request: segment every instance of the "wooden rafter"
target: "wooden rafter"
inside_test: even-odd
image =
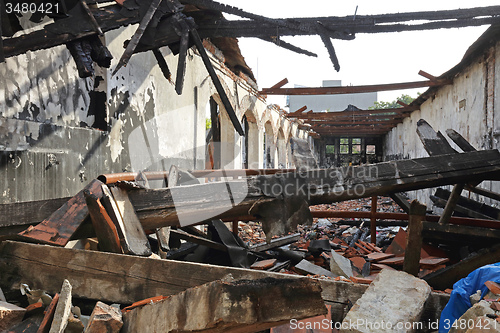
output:
[[[349,86],[323,87],[310,87],[288,88],[279,88],[275,89],[267,88],[262,89],[261,94],[268,95],[324,95],[343,94],[362,93],[383,91],[407,89],[426,87],[440,86],[444,85],[451,84],[451,80],[443,80],[433,81],[427,80],[429,81],[421,81],[397,83],[371,85]]]

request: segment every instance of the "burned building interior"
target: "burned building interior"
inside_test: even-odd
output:
[[[264,16],[212,0],[38,0],[25,2],[0,0],[0,332],[240,332],[467,332],[500,331],[500,121],[500,43],[500,6],[365,15],[274,18],[275,14]],[[281,39],[289,35],[321,39],[334,71],[340,72],[343,58],[336,55],[335,41],[353,41],[358,35],[461,28],[487,26],[455,66],[438,76],[420,70],[421,81],[346,86],[332,79],[320,87],[290,87],[288,80],[278,76],[275,86],[261,88],[238,43],[241,38],[256,38],[304,56],[304,62],[313,61],[317,52]],[[414,100],[387,107],[371,107],[377,92],[411,89],[424,89]],[[348,95],[350,104],[335,110],[333,98]],[[289,96],[289,108],[268,101],[273,96]]]

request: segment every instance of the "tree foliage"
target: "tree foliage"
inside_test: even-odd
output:
[[[396,102],[399,101],[406,103],[404,104],[410,104],[415,98],[410,96],[406,94],[403,94],[395,100],[391,102],[380,101],[376,101],[373,106],[372,106],[367,109],[381,109],[398,108],[402,107],[401,105]],[[420,93],[417,94],[420,95]]]

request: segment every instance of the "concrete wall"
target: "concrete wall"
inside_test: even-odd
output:
[[[367,109],[377,101],[377,95],[376,91],[371,93],[348,94],[330,95],[326,95],[306,96],[298,95],[288,96],[288,103],[290,112],[293,112],[299,109],[305,105],[308,107],[308,110],[312,110],[316,112],[328,110],[332,112],[345,110],[350,103],[361,109]],[[322,86],[325,87],[332,87],[341,86],[341,80],[324,80]]]
[[[384,142],[384,154],[386,160],[424,157],[428,156],[416,133],[416,125],[419,119],[425,119],[436,131],[440,131],[446,136],[445,131],[450,128],[454,129],[467,139],[476,149],[500,149],[499,137],[500,129],[500,42],[493,47],[486,50],[482,56],[478,58],[455,77],[452,84],[440,88],[435,96],[425,101],[421,106],[420,110],[415,111],[399,125],[386,135]],[[409,192],[411,198],[415,198],[431,207],[432,203],[429,198],[434,189]],[[500,184],[496,182],[483,182],[480,186],[496,192],[500,192]],[[460,152],[462,151],[449,139],[448,140],[454,149]],[[483,200],[472,193],[471,198]],[[493,204],[498,204],[487,199],[483,201]],[[469,193],[464,191],[464,195]]]
[[[241,152],[242,141],[232,126],[199,55],[192,49],[188,50],[187,65],[183,95],[175,94],[174,85],[165,79],[151,52],[133,55],[128,65],[118,71],[117,75],[111,77],[111,70],[97,69],[95,78],[79,79],[75,63],[64,45],[7,59],[0,67],[0,203],[45,199],[73,195],[94,178],[103,173],[146,170],[168,170],[172,164],[187,169],[205,169],[206,107],[211,96],[217,101],[221,110],[222,138],[227,147],[222,154],[227,167],[242,168]],[[280,127],[284,136],[283,142],[288,142],[291,135],[307,136],[297,125],[284,119],[276,107],[267,106],[266,102],[246,80],[233,74],[218,59],[212,59],[227,94],[240,120],[246,114],[249,121],[249,167],[263,168],[264,123],[268,122],[274,129],[267,143],[276,148]],[[137,26],[105,33],[105,41],[114,58],[111,69],[115,67],[123,51],[123,42],[131,37]],[[177,58],[165,47],[161,49],[175,80]],[[105,124],[94,122],[100,117]],[[106,112],[99,117],[98,112]]]

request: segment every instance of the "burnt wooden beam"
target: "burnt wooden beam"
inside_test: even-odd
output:
[[[500,5],[487,7],[433,12],[425,12],[403,13],[367,16],[361,16],[357,15],[354,21],[352,16],[346,17],[294,18],[294,28],[279,27],[280,36],[291,35],[314,35],[318,32],[313,29],[302,29],[297,27],[315,26],[319,20],[328,30],[337,32],[332,38],[351,39],[355,36],[351,33],[342,33],[347,27],[354,32],[371,32],[402,31],[443,28],[462,26],[473,26],[498,22],[498,18],[490,17],[479,19],[470,19],[474,17],[493,16],[500,14]],[[95,26],[88,20],[78,20],[78,24],[75,24],[75,16],[59,20],[44,27],[44,29],[14,38],[8,38],[4,40],[4,53],[6,57],[22,54],[30,50],[34,51],[59,45],[87,36],[95,34]],[[259,21],[217,21],[210,25],[206,24],[199,28],[201,38],[212,37],[267,37],[276,35],[276,24]],[[116,4],[90,9],[98,24],[104,32],[140,22],[141,18],[138,8],[125,8],[120,5]],[[461,18],[461,20],[449,21],[420,25],[405,25],[370,27],[375,22],[379,23],[402,22],[409,20],[447,20]],[[169,36],[158,36],[153,42],[153,48],[164,46],[179,40],[179,36],[175,35]],[[100,1],[88,0],[89,5]],[[287,19],[273,19],[286,23]],[[77,17],[84,17],[80,13]]]
[[[22,279],[33,288],[42,288],[50,293],[59,292],[62,282],[65,278],[74,283],[73,293],[75,297],[79,297],[113,303],[129,304],[158,295],[169,296],[214,280],[221,279],[230,274],[236,279],[251,279],[272,278],[285,279],[292,278],[298,281],[309,280],[310,278],[263,271],[170,260],[164,260],[95,251],[77,250],[65,248],[32,244],[20,242],[5,241],[0,244],[0,266],[2,270],[0,277],[0,285],[4,291],[19,287],[16,280]],[[322,297],[326,301],[347,303],[347,299],[354,301],[363,293],[367,286],[326,280],[312,279],[322,284]],[[127,293],[123,292],[123,286],[127,286]]]
[[[139,26],[128,44],[117,65],[113,71],[112,76],[116,74],[120,68],[127,65],[130,58],[134,52],[142,37],[145,31],[157,10],[163,0],[153,0],[144,16],[142,18]]]
[[[419,24],[380,24],[381,22],[366,24],[358,23],[358,18],[350,23],[340,22],[334,18],[316,18],[312,19],[298,18],[293,18],[302,24],[307,25],[320,21],[328,30],[337,32],[334,34],[329,34],[330,38],[346,40],[350,40],[354,39],[355,34],[364,33],[376,33],[393,32],[416,31],[456,28],[470,26],[477,26],[494,24],[499,22],[498,17],[485,17],[481,18],[474,18],[455,20],[445,20]],[[212,36],[215,37],[252,37],[271,36],[276,34],[276,25],[259,22],[239,20],[241,21],[218,21],[211,24],[204,24],[200,29],[200,34],[203,38]],[[305,32],[287,28],[279,28],[280,36],[312,35],[316,35],[317,31],[311,32]],[[342,32],[348,31],[347,34]]]
[[[65,203],[56,211],[35,227],[27,229],[19,234],[22,237],[31,241],[61,246],[65,246],[72,236],[88,217],[89,213],[85,200],[84,191],[88,191],[100,199],[102,196],[101,182],[97,180],[93,180],[80,192]],[[66,221],[62,225],[61,221]]]
[[[196,29],[190,29],[190,35],[197,49],[210,76],[221,99],[225,109],[235,129],[241,137],[245,135],[245,134],[243,129],[230,102],[228,97],[225,92],[223,87],[213,67],[209,57],[205,49]]]
[[[227,247],[223,244],[210,240],[206,238],[194,235],[191,234],[181,230],[171,229],[170,230],[170,237],[175,236],[179,238],[187,241],[193,243],[205,246],[219,251],[226,252],[228,251]]]
[[[402,195],[399,193],[393,193],[389,195],[394,201],[405,213],[409,213],[410,209],[410,204],[406,198]]]
[[[447,85],[453,83],[449,80],[442,80],[438,81],[422,81],[372,85],[351,86],[331,87],[318,87],[296,88],[281,88],[275,89],[265,88],[259,93],[267,95],[324,95],[345,94],[360,93],[384,91],[418,88],[423,87],[430,87]]]
[[[159,49],[157,48],[152,50],[153,53],[164,76],[170,83],[171,81],[171,73],[167,63],[163,55]]]
[[[225,182],[221,182],[162,189],[139,189],[130,191],[129,196],[140,220],[144,228],[149,230],[170,225],[179,225],[179,212],[184,215],[185,220],[198,223],[216,214],[218,218],[234,218],[251,214],[258,214],[258,207],[266,202],[276,201],[282,194],[279,189],[300,193],[305,192],[312,204],[328,203],[418,189],[453,184],[460,180],[499,179],[497,172],[500,168],[500,153],[495,150],[445,155],[409,160],[394,161],[362,166],[314,170],[303,174],[291,173],[267,176],[263,175],[244,180],[226,181],[232,189],[233,198],[241,203],[234,205],[223,204],[229,200]],[[298,180],[306,182],[302,185],[294,187]],[[274,188],[276,192],[268,192]]]
[[[274,278],[303,280],[310,278],[270,272],[169,260],[162,260],[94,251],[77,250],[17,242],[4,241],[0,245],[0,285],[3,290],[19,289],[19,280],[35,289],[43,289],[50,293],[58,293],[65,278],[72,282],[75,297],[98,300],[111,303],[129,304],[159,295],[174,295],[187,289],[220,279],[230,274],[236,279],[245,279],[252,280],[270,277]],[[347,303],[355,303],[367,289],[367,285],[322,279],[312,279],[321,283],[323,300],[332,305],[333,320],[341,322]],[[438,293],[432,293],[426,303],[421,321],[435,321],[448,301],[449,295]],[[127,292],[123,292],[123,286],[127,286]]]
[[[432,287],[439,290],[444,290],[447,288],[452,288],[453,284],[462,278],[464,278],[470,273],[476,269],[486,265],[495,263],[500,261],[500,244],[497,244],[489,248],[485,248],[454,264],[425,276],[422,278]]]
[[[279,47],[292,51],[299,54],[302,54],[313,57],[317,57],[317,54],[296,46],[290,43],[286,42],[281,39],[277,37],[273,37],[261,36],[259,38],[265,41],[270,42],[274,44]]]
[[[408,234],[404,257],[403,270],[408,273],[418,277],[418,274],[420,270],[420,260],[422,244],[422,230],[423,226],[422,223],[425,219],[426,211],[426,206],[420,203],[416,200],[413,200],[410,205],[408,228]]]
[[[47,218],[56,211],[69,200],[72,198],[70,197],[65,197],[63,198],[52,199],[33,201],[23,202],[4,204],[0,204],[0,228],[15,226],[26,226],[39,223]]]
[[[80,2],[86,13],[87,13],[90,20],[95,29],[96,32],[101,36],[105,35],[104,34],[93,14],[88,5],[86,1],[87,0],[80,0]]]
[[[420,119],[417,123],[417,133],[425,149],[430,156],[433,156],[445,154],[449,154],[458,153],[450,145],[443,135],[438,131],[437,133],[424,119]]]
[[[447,128],[446,133],[451,140],[465,152],[473,151],[477,150],[461,135],[459,133],[452,129],[448,129]]]
[[[328,30],[321,22],[317,22],[317,29],[321,39],[328,52],[331,61],[334,66],[334,67],[337,72],[341,69],[340,68],[339,62],[334,48],[330,38],[330,34],[328,34]]]
[[[287,114],[287,117],[292,118],[321,120],[336,119],[340,118],[365,117],[373,117],[378,115],[388,117],[392,117],[403,114],[411,113],[411,112],[419,109],[419,106],[408,106],[408,107],[385,109],[372,109],[353,111],[341,111],[319,112],[312,112],[308,113],[298,112]]]
[[[401,116],[390,119],[385,119],[373,120],[369,118],[368,119],[364,118],[351,120],[350,121],[346,120],[331,121],[319,120],[304,120],[304,122],[313,126],[318,125],[332,125],[331,128],[335,128],[335,126],[348,125],[353,125],[351,126],[358,125],[395,125],[401,122],[406,117]]]
[[[327,310],[321,296],[321,287],[318,281],[313,280],[275,279],[241,280],[237,281],[232,278],[226,278],[192,288],[167,298],[124,312],[123,317],[124,324],[121,332],[125,333],[140,332],[148,333],[159,332],[199,332],[216,333],[229,332],[250,333],[260,331],[289,322],[293,318],[300,319],[327,314]],[[172,318],[196,318],[195,324],[189,320],[175,320]]]
[[[283,79],[271,87],[274,88],[280,88],[287,84],[289,82],[287,78],[285,78]]]
[[[115,225],[97,196],[85,189],[84,194],[87,206],[92,222],[95,231],[98,239],[98,245],[100,250],[103,251],[117,253],[122,253],[122,251],[118,231]]]
[[[474,218],[483,219],[487,219],[494,220],[494,218],[469,208],[465,207],[457,203],[454,208],[454,212],[460,213],[463,216]],[[436,207],[444,208],[446,205],[449,195],[444,198],[438,197],[434,195],[431,195],[430,198]],[[466,199],[467,198],[461,197],[459,201],[462,199]],[[448,194],[450,193],[448,190]]]
[[[430,156],[445,154],[450,154],[457,153],[451,146],[441,132],[435,132],[433,128],[423,119],[420,119],[417,123],[417,133],[425,149]],[[462,182],[454,185],[452,192],[438,222],[441,225],[449,223],[450,218],[453,213],[456,204],[466,184]]]
[[[268,243],[257,244],[249,247],[250,251],[261,252],[266,251],[275,248],[283,246],[297,241],[300,239],[300,235],[301,234],[297,233],[295,234],[289,235],[275,239],[274,239],[270,241],[272,242]]]
[[[500,193],[498,193],[491,191],[478,187],[467,185],[465,189],[472,192],[495,200],[500,201]]]
[[[175,90],[178,95],[181,95],[183,89],[185,72],[186,68],[186,60],[188,48],[189,38],[189,27],[183,21],[181,24],[182,29],[181,34],[179,51],[178,60],[177,74],[176,75]]]

